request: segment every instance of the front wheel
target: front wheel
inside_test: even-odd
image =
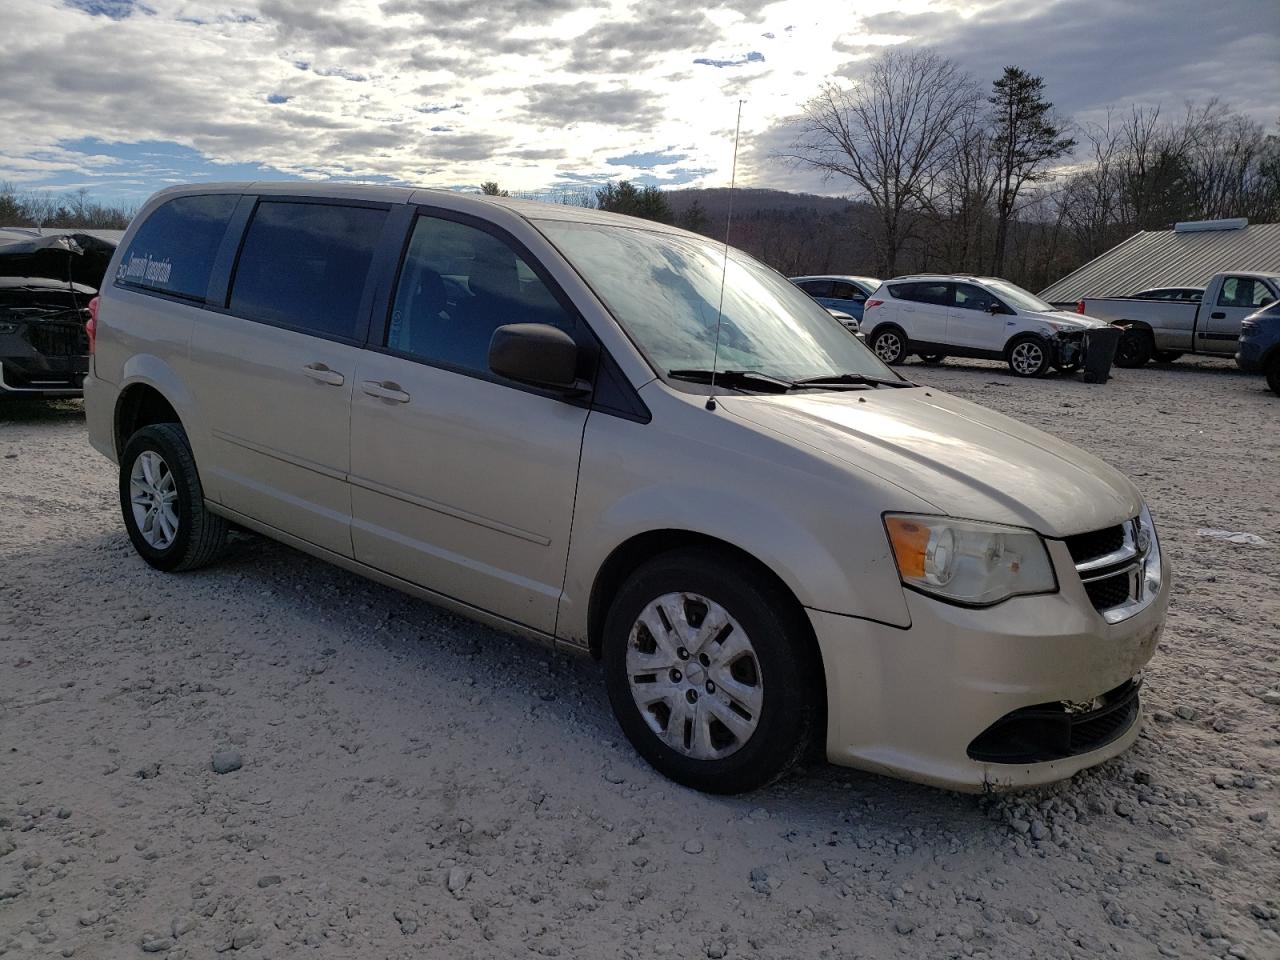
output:
[[[1119,339],[1115,353],[1114,362],[1117,367],[1133,369],[1143,366],[1152,358],[1154,351],[1154,345],[1150,334],[1143,330],[1126,329]]]
[[[120,458],[119,494],[124,523],[135,550],[150,565],[165,572],[194,569],[210,562],[225,545],[228,527],[226,520],[206,510],[202,488],[186,434],[177,423],[159,423],[140,428],[128,441]]]
[[[1275,394],[1280,395],[1280,352],[1277,352],[1270,360],[1266,368],[1265,375],[1268,386]]]
[[[707,792],[729,794],[755,789],[782,776],[806,751],[822,695],[800,612],[780,587],[748,565],[720,553],[699,549],[667,553],[644,564],[626,581],[612,605],[606,621],[602,650],[606,684],[613,711],[633,747],[658,771],[678,783]]]
[[[907,351],[907,340],[905,334],[899,329],[890,327],[881,329],[874,334],[871,344],[872,349],[878,358],[887,364],[899,364],[905,359]]]
[[[1007,362],[1010,369],[1016,376],[1032,378],[1042,376],[1051,366],[1050,352],[1044,341],[1037,336],[1027,336],[1014,341],[1007,354]]]

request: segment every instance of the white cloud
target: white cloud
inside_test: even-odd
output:
[[[1020,0],[988,5],[964,21],[938,19],[946,9],[927,0],[872,0],[857,7],[863,22],[804,0],[725,0],[694,9],[636,0],[349,0],[333,6],[309,0],[244,0],[229,7],[203,0],[5,0],[7,29],[0,34],[0,111],[0,178],[36,183],[70,175],[82,179],[119,165],[118,159],[65,149],[65,145],[90,137],[104,144],[166,142],[193,148],[214,164],[260,164],[300,176],[378,177],[439,186],[497,180],[516,191],[545,188],[572,174],[615,178],[647,174],[714,185],[727,182],[737,99],[748,100],[743,117],[744,145],[767,135],[827,78],[888,42],[913,35],[944,43],[936,25],[984,23],[1008,50],[1011,36],[1020,37],[1019,62],[1036,72],[1040,48],[1055,66],[1053,23],[1028,15]],[[1171,98],[1201,95],[1177,85],[1179,75],[1199,84],[1240,68],[1239,62],[1214,59],[1210,49],[1165,84]],[[757,148],[739,181],[774,186],[790,176],[766,163]],[[1075,83],[1092,97],[1100,71],[1084,63],[1081,78],[1049,76],[1050,82]],[[617,157],[658,151],[679,157],[667,163],[617,163]],[[999,19],[1006,6],[1015,25],[1038,22],[1040,34],[1011,32]],[[175,174],[158,169],[119,171],[158,182]],[[1098,0],[1093,13],[1100,36],[1106,34],[1107,6]],[[964,33],[980,49],[990,48],[981,33]],[[1113,102],[1123,102],[1130,92],[1116,88]]]

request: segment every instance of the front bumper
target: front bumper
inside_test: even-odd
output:
[[[83,381],[88,368],[88,356],[62,356],[48,357],[37,355],[29,355],[21,357],[0,357],[0,395],[9,395],[17,397],[75,397],[81,395]]]
[[[1238,350],[1234,357],[1237,367],[1245,372],[1260,372],[1263,368],[1263,361],[1266,348],[1271,344],[1264,345],[1261,341],[1243,340],[1238,341]]]
[[[1121,715],[1107,706],[1131,691],[1126,685],[1151,658],[1161,634],[1168,604],[1169,578],[1167,567],[1156,599],[1130,618],[1111,625],[1094,609],[1080,581],[1061,576],[1062,586],[1057,594],[1014,598],[986,609],[961,608],[909,591],[905,592],[912,625],[905,630],[870,621],[812,610],[808,611],[825,662],[828,708],[827,755],[831,762],[965,792],[1027,787],[1059,780],[1125,751],[1140,734],[1140,709]],[[973,754],[984,755],[979,738],[1012,713],[1019,719],[1064,701],[1076,704],[1096,701],[1099,717],[1105,713],[1116,726],[1095,742],[1102,745],[1047,760],[1004,762],[974,759]]]

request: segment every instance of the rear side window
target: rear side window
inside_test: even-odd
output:
[[[116,282],[124,286],[163,293],[199,302],[204,302],[214,260],[239,197],[233,194],[178,197],[159,206],[139,227],[119,263]]]
[[[572,332],[577,320],[560,302],[527,261],[507,241],[471,225],[422,215],[416,222],[400,276],[387,331],[387,347],[416,358],[488,375],[488,348],[496,327],[516,323],[547,323]]]
[[[953,305],[953,298],[951,292],[951,285],[946,282],[912,282],[908,283],[891,284],[890,288],[895,298],[916,302],[947,306]]]
[[[232,313],[247,318],[326,337],[353,340],[360,338],[363,325],[359,310],[373,255],[387,214],[385,210],[333,204],[261,201],[248,227],[235,272],[229,306]]]

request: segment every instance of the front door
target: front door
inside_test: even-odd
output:
[[[848,281],[838,280],[833,282],[830,299],[821,301],[826,306],[848,313],[860,322],[863,317],[864,306],[867,296],[859,287]]]
[[[255,519],[344,556],[352,556],[348,480],[351,395],[368,318],[367,277],[388,212],[380,207],[265,199],[256,205],[239,255],[225,312],[202,311],[194,323],[190,344],[191,378],[198,405],[205,414],[212,457],[200,467],[212,473],[221,503]]]
[[[974,284],[955,283],[955,307],[949,319],[947,341],[954,345],[972,350],[997,352],[1002,351],[1008,337],[1006,330],[1010,319],[1006,313],[992,313],[992,305],[999,306],[999,302],[990,293]]]
[[[1244,276],[1226,276],[1213,303],[1201,302],[1197,325],[1195,347],[1197,351],[1219,353],[1234,353],[1242,319],[1276,299],[1276,294],[1262,278]]]
[[[501,379],[488,370],[487,351],[494,329],[507,323],[549,323],[585,337],[580,318],[528,254],[491,227],[424,214],[415,223],[383,333],[361,357],[355,376],[351,431],[352,532],[356,559],[376,568],[510,620],[551,634],[564,577],[586,406]]]

